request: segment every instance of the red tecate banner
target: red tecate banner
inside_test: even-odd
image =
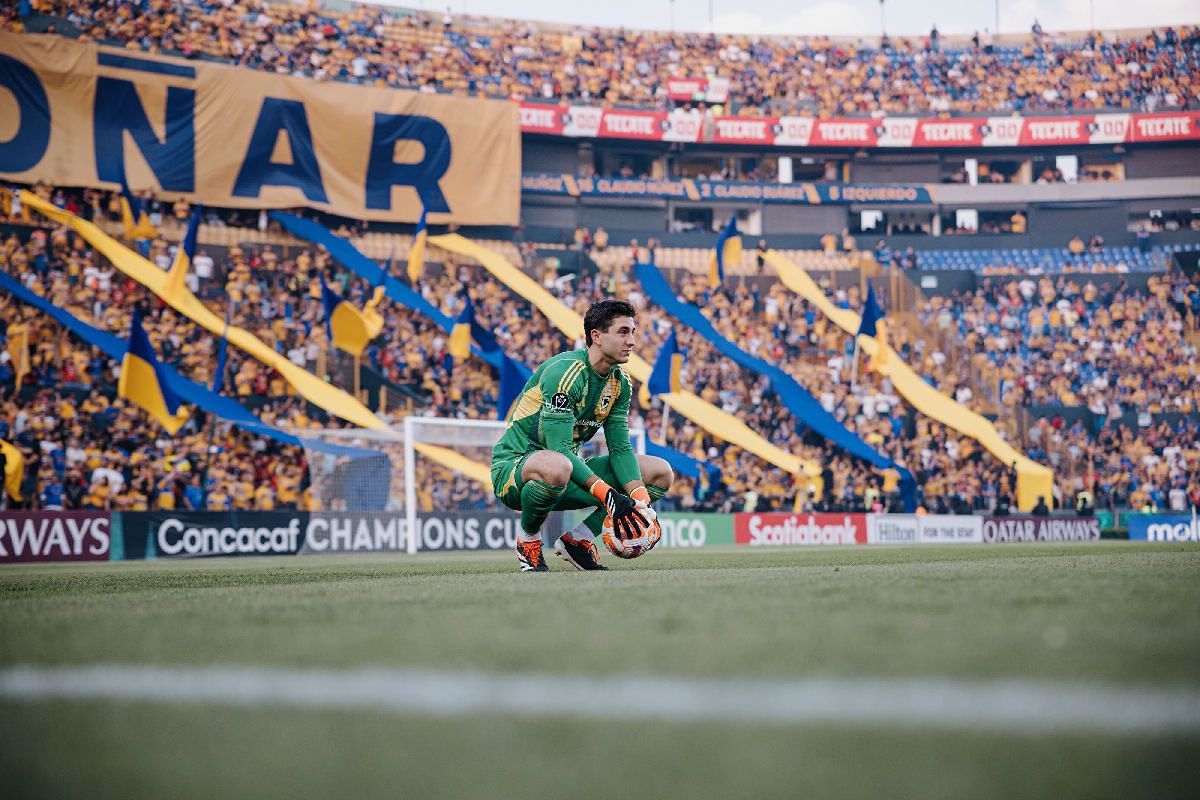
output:
[[[522,102],[520,116],[522,132],[573,137],[631,139],[654,141],[811,148],[983,148],[1061,146],[1200,140],[1200,112],[1189,111],[1149,114],[1094,114],[1046,117],[1003,116],[939,119],[908,117],[814,119],[810,117],[706,117],[696,110],[677,110],[670,113],[623,109],[604,109],[586,106],[554,106]]]
[[[712,142],[723,144],[774,145],[779,121],[773,118],[717,117],[713,121],[713,129]]]
[[[809,146],[840,147],[852,147],[859,148],[876,146],[882,121],[869,119],[833,119],[829,120],[817,120],[814,124]]]
[[[562,135],[567,118],[567,109],[555,106],[522,104],[519,111],[519,117],[522,133],[538,133],[554,135]]]
[[[728,98],[729,82],[728,78],[669,78],[666,82],[668,97],[672,100],[681,102],[700,101],[712,103],[725,103]]]
[[[0,562],[103,561],[109,560],[110,542],[110,512],[90,511],[72,511],[18,512],[0,512]]]
[[[734,515],[734,529],[735,543],[756,546],[818,545],[843,545],[864,544],[868,542],[866,515],[845,513],[818,513],[796,514],[771,512],[767,513],[738,513]]]
[[[600,138],[611,138],[662,141],[667,128],[666,121],[668,117],[666,113],[619,110],[605,110],[600,123]]]

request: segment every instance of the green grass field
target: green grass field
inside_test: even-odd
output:
[[[1016,680],[1118,687],[1169,687],[1200,691],[1200,547],[1105,542],[1087,545],[660,551],[602,574],[576,573],[555,560],[551,575],[519,575],[509,554],[249,559],[0,568],[0,669],[20,665],[212,665],[335,669],[373,667],[507,674],[783,681],[802,678]],[[490,712],[449,717],[377,710],[101,699],[8,699],[0,699],[0,789],[5,797],[621,797],[1155,797],[1191,795],[1199,789],[1200,723],[1186,732],[1004,731],[883,724],[599,718],[557,714],[530,719]],[[578,706],[603,706],[607,697],[581,694]]]

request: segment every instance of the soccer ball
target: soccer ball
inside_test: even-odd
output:
[[[602,526],[601,539],[608,550],[614,555],[623,559],[631,559],[639,557],[654,547],[660,539],[662,533],[660,524],[656,518],[651,518],[650,530],[641,536],[630,538],[623,537],[615,531],[612,516],[606,516]]]

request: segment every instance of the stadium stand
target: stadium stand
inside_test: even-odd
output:
[[[1166,29],[1122,36],[1097,32],[1072,36],[1035,34],[995,42],[979,36],[845,41],[821,37],[761,37],[613,30],[406,11],[361,5],[343,11],[306,4],[256,2],[81,2],[77,0],[32,0],[37,19],[26,21],[10,6],[2,17],[5,29],[25,30],[27,22],[135,50],[223,60],[250,68],[329,80],[459,94],[670,108],[667,80],[680,77],[728,79],[728,99],[710,110],[751,116],[772,113],[829,115],[1038,111],[1112,108],[1152,111],[1193,106],[1200,87],[1196,56],[1200,35],[1197,28]]]
[[[399,88],[564,103],[671,108],[668,79],[699,75],[728,80],[728,101],[708,104],[709,114],[883,115],[1189,109],[1197,102],[1200,29],[1010,37],[998,42],[949,39],[862,42],[618,31],[387,10],[364,5],[342,10],[287,3],[35,1],[0,11],[0,29],[54,32],[150,53],[213,59],[277,73]],[[1177,268],[1200,244],[1181,235],[1198,224],[1178,194],[1175,206],[1129,205],[1120,231],[1110,221],[1045,242],[1069,225],[1030,218],[1026,200],[1010,200],[976,246],[953,225],[954,247],[937,248],[935,226],[901,214],[873,251],[863,250],[841,223],[779,236],[786,223],[765,226],[765,242],[817,277],[839,308],[860,309],[864,276],[874,275],[885,306],[894,309],[891,344],[931,385],[996,423],[1029,457],[1057,470],[1056,505],[1071,506],[1084,495],[1095,508],[1174,507],[1200,500],[1200,391],[1195,390],[1200,288]],[[699,306],[723,335],[792,375],[853,433],[915,471],[928,511],[991,509],[1013,503],[1014,475],[971,440],[907,410],[887,380],[867,371],[848,383],[854,341],[776,280],[749,242],[723,289],[711,291],[704,276],[711,249],[657,209],[641,231],[597,224],[589,215],[611,210],[613,221],[648,217],[644,207],[603,209],[593,204],[566,223],[504,229],[472,231],[471,238],[522,268],[579,313],[600,297],[627,296],[641,309],[644,357],[651,359],[671,323],[640,291],[630,268],[649,259],[665,270],[680,297]],[[7,297],[0,309],[6,340],[0,359],[1,435],[28,450],[25,502],[32,506],[314,508],[303,451],[217,425],[210,445],[203,419],[194,420],[173,443],[115,397],[116,365]],[[812,497],[787,474],[722,443],[676,414],[665,419],[666,444],[722,467],[723,481],[706,494],[686,479],[677,481],[665,503],[690,510],[895,508],[895,477],[848,458],[806,433],[758,378],[718,355],[707,340],[685,334],[686,380],[699,397],[737,416],[776,446],[824,465],[825,497]],[[190,286],[216,312],[252,332],[293,363],[350,386],[349,365],[327,354],[317,275],[359,307],[372,288],[255,210],[207,209]],[[0,269],[96,326],[123,337],[136,307],[160,356],[196,382],[212,382],[217,344],[109,265],[72,232],[39,219],[10,192],[0,192]],[[410,412],[469,418],[494,418],[498,375],[478,359],[454,360],[445,332],[414,312],[385,303],[383,331],[363,359],[386,386],[379,413],[392,420]],[[469,290],[481,323],[528,365],[573,345],[538,311],[469,260],[436,250],[419,292],[452,318]],[[225,390],[268,420],[300,430],[340,426],[302,401],[277,372],[232,351]],[[314,216],[398,274],[413,240],[411,226]],[[118,193],[40,184],[40,197],[122,235]],[[418,492],[424,510],[492,507],[496,501],[463,476],[430,465],[436,478]],[[166,269],[191,209],[144,194],[158,232],[148,257]],[[1022,173],[981,165],[980,183],[1058,184],[1068,180],[1038,152]],[[908,303],[887,290],[926,274],[961,273],[973,282],[927,293]],[[736,165],[732,157],[709,168],[711,178],[770,179],[775,164]],[[8,331],[22,324],[29,330],[29,373],[16,385]],[[664,430],[663,407],[634,408],[633,426]],[[1082,170],[1077,181],[1124,179],[1126,173]],[[944,182],[963,183],[967,174],[941,166]],[[855,171],[886,168],[854,153]],[[998,247],[992,234],[1013,236],[1012,246]]]

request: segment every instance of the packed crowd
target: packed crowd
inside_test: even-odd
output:
[[[1018,44],[997,45],[987,33],[952,43],[933,29],[928,37],[849,43],[822,37],[771,37],[572,28],[499,19],[403,12],[362,4],[345,11],[309,4],[269,3],[258,0],[120,0],[22,0],[0,12],[2,28],[21,30],[30,11],[55,16],[88,38],[140,50],[221,59],[250,68],[320,79],[460,94],[535,98],[551,101],[671,107],[666,85],[669,78],[715,78],[729,81],[729,99],[707,110],[717,114],[816,113],[826,115],[1001,112],[1111,108],[1147,111],[1194,106],[1200,86],[1200,28],[1154,30],[1125,38],[1097,31],[1081,38],[1047,34],[1038,26]]]
[[[1192,385],[1195,356],[1184,333],[1200,310],[1200,290],[1178,277],[1156,276],[1143,294],[1069,275],[984,280],[979,292],[929,300],[915,329],[893,325],[892,346],[936,387],[978,411],[986,408],[972,390],[971,370],[995,373],[1005,420],[1027,405],[1087,406],[1101,422],[1098,437],[1076,426],[1031,427],[1029,454],[1062,470],[1061,496],[1069,504],[1086,476],[1098,502],[1133,503],[1173,488],[1147,475],[1167,461],[1143,462],[1119,441],[1127,429],[1104,423],[1130,413],[1193,412],[1200,398]],[[4,387],[3,432],[36,453],[27,476],[34,501],[53,506],[61,488],[65,504],[106,503],[113,508],[196,504],[201,472],[208,467],[207,505],[314,507],[303,451],[218,426],[210,448],[200,414],[171,447],[144,414],[113,398],[118,365],[8,297],[0,310],[0,325],[30,327],[31,370],[16,396],[9,354],[0,354],[0,386]],[[784,367],[847,427],[915,473],[928,510],[988,508],[1011,501],[1014,477],[972,441],[906,410],[889,383],[863,368],[850,386],[851,339],[781,284],[752,280],[711,292],[701,276],[681,270],[671,277],[680,296],[700,306],[722,333],[753,354]],[[896,477],[834,451],[804,432],[763,381],[722,357],[701,337],[684,332],[685,381],[700,397],[737,416],[779,447],[822,465],[825,496],[808,498],[806,485],[708,434],[677,414],[667,416],[666,444],[722,467],[723,482],[711,488],[680,480],[666,502],[683,508],[736,510],[801,507],[843,509],[895,504]],[[0,267],[55,304],[118,336],[127,335],[131,309],[139,307],[159,356],[196,381],[211,383],[216,342],[110,267],[67,229],[48,228],[23,239],[11,234],[0,248]],[[327,369],[321,306],[313,288],[318,272],[359,306],[371,288],[310,248],[224,247],[204,280],[193,278],[194,287],[211,305],[306,369]],[[420,400],[422,413],[473,418],[495,418],[495,371],[476,359],[454,360],[444,331],[414,312],[385,302],[385,332],[366,352],[366,362]],[[481,323],[530,366],[577,343],[552,328],[546,318],[475,265],[445,255],[445,263],[432,265],[419,290],[448,316],[457,316],[468,286]],[[605,272],[566,278],[550,268],[538,278],[579,313],[602,296],[628,296],[641,310],[642,354],[650,360],[672,322],[640,292],[626,261],[605,261]],[[277,373],[231,349],[226,378],[227,391],[256,409],[265,420],[300,429],[337,426],[300,401]],[[484,491],[462,477],[428,464],[438,478],[419,494],[423,508],[438,510],[495,504]],[[655,401],[648,409],[635,404],[631,423],[658,438],[664,409]],[[1134,435],[1139,447],[1162,457],[1156,428]],[[835,304],[860,308],[857,288],[830,291]],[[156,239],[150,256],[169,265],[172,245]],[[936,343],[957,339],[970,357],[958,359]],[[1186,457],[1171,479],[1190,482]],[[38,189],[52,200],[75,202],[44,186]],[[90,493],[100,480],[117,491]],[[113,214],[99,201],[94,212],[104,218]],[[15,220],[26,212],[8,208]]]

